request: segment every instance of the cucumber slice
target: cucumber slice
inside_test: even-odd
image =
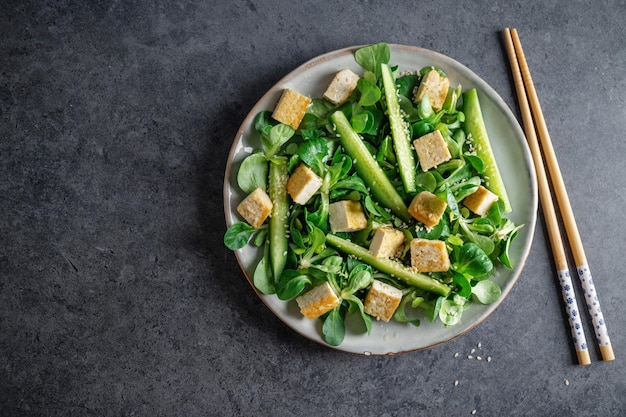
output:
[[[331,234],[326,234],[326,242],[337,249],[348,254],[356,257],[365,263],[368,264],[379,271],[387,273],[403,281],[408,284],[446,297],[451,291],[450,287],[427,275],[414,271],[400,263],[389,258],[377,258],[367,249],[360,246],[352,242]]]
[[[476,89],[471,89],[463,93],[463,111],[465,115],[465,132],[467,136],[471,135],[477,155],[483,160],[484,164],[483,175],[485,179],[485,187],[499,197],[503,204],[504,210],[504,214],[510,213],[512,209],[508,195],[502,178],[498,168],[488,136],[479,102],[478,93]]]
[[[335,126],[340,137],[341,144],[354,161],[354,167],[356,171],[366,184],[375,198],[385,207],[389,209],[397,216],[405,222],[409,222],[413,220],[404,201],[382,169],[378,164],[360,137],[353,129],[345,115],[340,111],[336,111],[329,117]]]
[[[400,175],[406,192],[409,193],[415,193],[417,189],[416,186],[416,164],[407,124],[404,120],[400,111],[400,107],[397,95],[398,94],[392,72],[388,64],[381,63],[381,72],[391,131],[395,153],[397,158]]]
[[[286,183],[288,179],[288,166],[286,158],[275,158],[270,162],[269,171],[269,195],[273,205],[269,222],[269,232],[270,262],[275,282],[278,281],[286,264],[288,245],[287,233],[288,229],[289,203],[286,188]]]

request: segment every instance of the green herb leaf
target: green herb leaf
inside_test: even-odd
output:
[[[457,218],[461,216],[460,213],[457,202],[454,195],[448,186],[447,188],[446,186],[446,200],[448,209],[450,210],[453,215]]]
[[[459,289],[458,289],[457,293],[459,296],[467,298],[472,294],[472,288],[469,280],[463,275],[458,273],[454,273],[453,277],[453,281],[455,285],[457,285]]]
[[[268,233],[268,228],[265,227],[257,229],[256,235],[253,238],[250,243],[254,246],[259,248],[263,246],[266,242]]]
[[[424,298],[416,295],[414,290],[408,294],[404,295],[400,303],[393,316],[395,321],[402,323],[410,323],[418,328],[422,324],[418,318],[410,318],[407,313],[407,308],[411,308],[416,309],[424,300]]]
[[[373,279],[371,266],[361,263],[357,264],[350,272],[348,279],[348,285],[341,294],[352,294],[356,292],[369,286]]]
[[[460,322],[464,308],[463,306],[456,303],[452,300],[444,300],[441,305],[439,313],[439,318],[445,325],[450,326],[456,325]]]
[[[424,95],[418,104],[418,114],[420,118],[422,120],[430,118],[430,117],[435,115],[435,113],[430,102],[428,95]]]
[[[311,284],[311,279],[305,274],[303,274],[296,270],[290,270],[284,269],[276,286],[276,293],[279,299],[284,300],[291,300],[300,294],[304,289],[307,284]]]
[[[425,311],[427,319],[432,323],[439,315],[443,301],[446,299],[442,296],[436,298],[432,300],[422,302],[419,306],[421,308]]]
[[[270,127],[278,123],[271,118],[272,112],[270,111],[261,111],[255,116],[254,121],[254,127],[257,133],[262,134]]]
[[[376,79],[380,78],[380,63],[389,63],[391,54],[389,46],[385,43],[378,43],[358,49],[355,53],[355,59],[358,64],[366,70],[376,75]]]
[[[268,252],[268,247],[266,246],[265,254],[258,263],[253,275],[253,282],[255,286],[261,293],[266,294],[274,294],[276,291],[272,274],[271,266],[269,261]]]
[[[372,326],[372,317],[366,314],[364,308],[363,302],[359,298],[354,295],[350,295],[343,299],[349,303],[349,311],[353,312],[358,309],[361,318],[365,326],[367,333],[370,334]]]
[[[246,157],[241,164],[237,174],[237,182],[240,188],[246,193],[250,193],[257,188],[261,188],[265,191],[267,191],[267,187],[269,167],[268,163],[263,153],[255,153]]]
[[[242,248],[247,245],[251,237],[257,230],[246,222],[237,222],[230,226],[226,232],[224,236],[224,242],[225,246],[231,250],[237,250]]]
[[[380,100],[382,93],[380,89],[376,84],[369,81],[363,78],[360,78],[357,83],[357,88],[361,94],[358,102],[357,103],[356,108],[372,106]]]
[[[472,294],[480,303],[485,304],[492,304],[500,298],[501,294],[501,290],[497,283],[493,281],[489,280],[484,280],[477,283],[472,289]]]
[[[361,113],[354,114],[350,120],[350,123],[355,132],[360,133],[368,129],[368,121],[370,120],[369,116],[367,112],[359,112]],[[373,121],[369,124],[373,123]]]
[[[345,326],[344,319],[340,312],[340,306],[329,312],[326,317],[323,324],[322,328],[322,332],[324,339],[329,345],[334,346],[339,346],[343,341],[345,337]]]
[[[325,139],[321,138],[317,138],[313,139],[310,139],[303,142],[299,145],[296,151],[296,155],[307,165],[316,171],[317,175],[323,175],[325,168],[325,162],[329,156],[329,149]]]
[[[396,83],[399,94],[410,99],[412,98],[414,88],[418,85],[419,79],[416,74],[408,74],[410,75],[405,75],[396,79]]]
[[[509,252],[510,250],[510,246],[512,242],[518,234],[518,230],[516,229],[508,235],[505,241],[504,249],[498,258],[503,265],[510,269],[512,268]]]
[[[483,161],[480,157],[472,155],[466,154],[462,157],[469,162],[471,166],[475,169],[478,174],[482,173],[484,168],[484,163]]]
[[[453,255],[455,258],[452,268],[459,273],[476,278],[484,276],[490,273],[493,269],[493,263],[487,255],[477,244],[469,242],[471,243],[465,243],[463,246],[454,248]]]
[[[357,191],[366,195],[368,192],[367,188],[361,177],[357,176],[358,175],[354,175],[337,182],[333,187],[332,190],[340,189],[344,189]]]
[[[266,158],[269,159],[275,155],[283,144],[293,137],[295,130],[291,126],[281,123],[272,127],[269,130],[265,129],[261,135],[261,141],[265,149]]]
[[[430,192],[434,192],[437,186],[437,181],[433,173],[429,172],[422,172],[417,174],[416,179],[416,184],[423,189]]]

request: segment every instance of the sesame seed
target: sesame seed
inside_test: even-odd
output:
[[[474,415],[478,412],[477,411],[475,408],[474,410],[472,410],[471,414]]]
[[[569,384],[569,380],[567,379],[564,380],[564,385],[568,386]]]
[[[478,342],[477,346],[480,350],[482,346],[481,342]]]
[[[470,353],[474,353],[475,351],[475,349],[471,349]]]
[[[478,360],[482,360],[482,357],[481,356],[477,356],[476,359]]]
[[[472,355],[468,355],[467,358],[468,359],[473,359],[473,356]]]
[[[454,382],[454,386],[458,386],[459,382],[460,381],[456,380]]]
[[[454,358],[456,358],[460,355],[459,354],[457,351],[454,355]]]
[[[487,358],[487,362],[491,362],[491,358],[492,359],[489,355]]]

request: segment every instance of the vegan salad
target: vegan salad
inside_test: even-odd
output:
[[[273,294],[287,302],[295,299],[303,315],[311,320],[322,320],[322,338],[330,345],[339,346],[345,338],[345,316],[354,314],[361,318],[368,333],[374,320],[405,322],[419,327],[421,320],[439,321],[447,327],[460,323],[463,312],[473,303],[491,304],[501,296],[501,288],[491,279],[498,264],[512,268],[508,250],[521,227],[506,217],[512,210],[485,128],[477,90],[451,84],[443,69],[431,66],[408,71],[392,65],[389,45],[380,42],[356,50],[353,57],[363,70],[358,74],[346,69],[337,72],[322,97],[310,98],[286,88],[275,108],[257,113],[253,124],[259,139],[257,148],[242,161],[237,172],[237,184],[247,195],[236,208],[242,219],[229,227],[224,236],[224,244],[234,251],[253,244],[263,253],[252,274],[253,284],[260,293]]]

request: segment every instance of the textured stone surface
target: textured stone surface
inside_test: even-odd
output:
[[[309,415],[444,416],[480,415],[484,416],[561,415],[613,416],[626,414],[624,308],[623,216],[626,143],[623,138],[626,53],[625,6],[620,0],[589,5],[585,2],[465,1],[412,2],[334,1],[321,2],[253,1],[208,2],[188,1],[8,1],[0,8],[0,416],[176,416],[215,415],[302,416]],[[240,122],[263,93],[291,69],[318,54],[343,47],[380,41],[416,45],[442,52],[466,64],[494,87],[517,114],[517,107],[499,31],[508,25],[519,29],[572,201],[618,359],[604,364],[592,348],[592,366],[577,367],[565,320],[541,215],[528,264],[510,296],[484,324],[452,342],[429,350],[392,357],[361,357],[334,351],[300,337],[275,318],[250,289],[234,257],[221,243],[225,227],[222,205],[222,182],[227,154]],[[484,361],[466,359],[471,350],[478,349]]]

